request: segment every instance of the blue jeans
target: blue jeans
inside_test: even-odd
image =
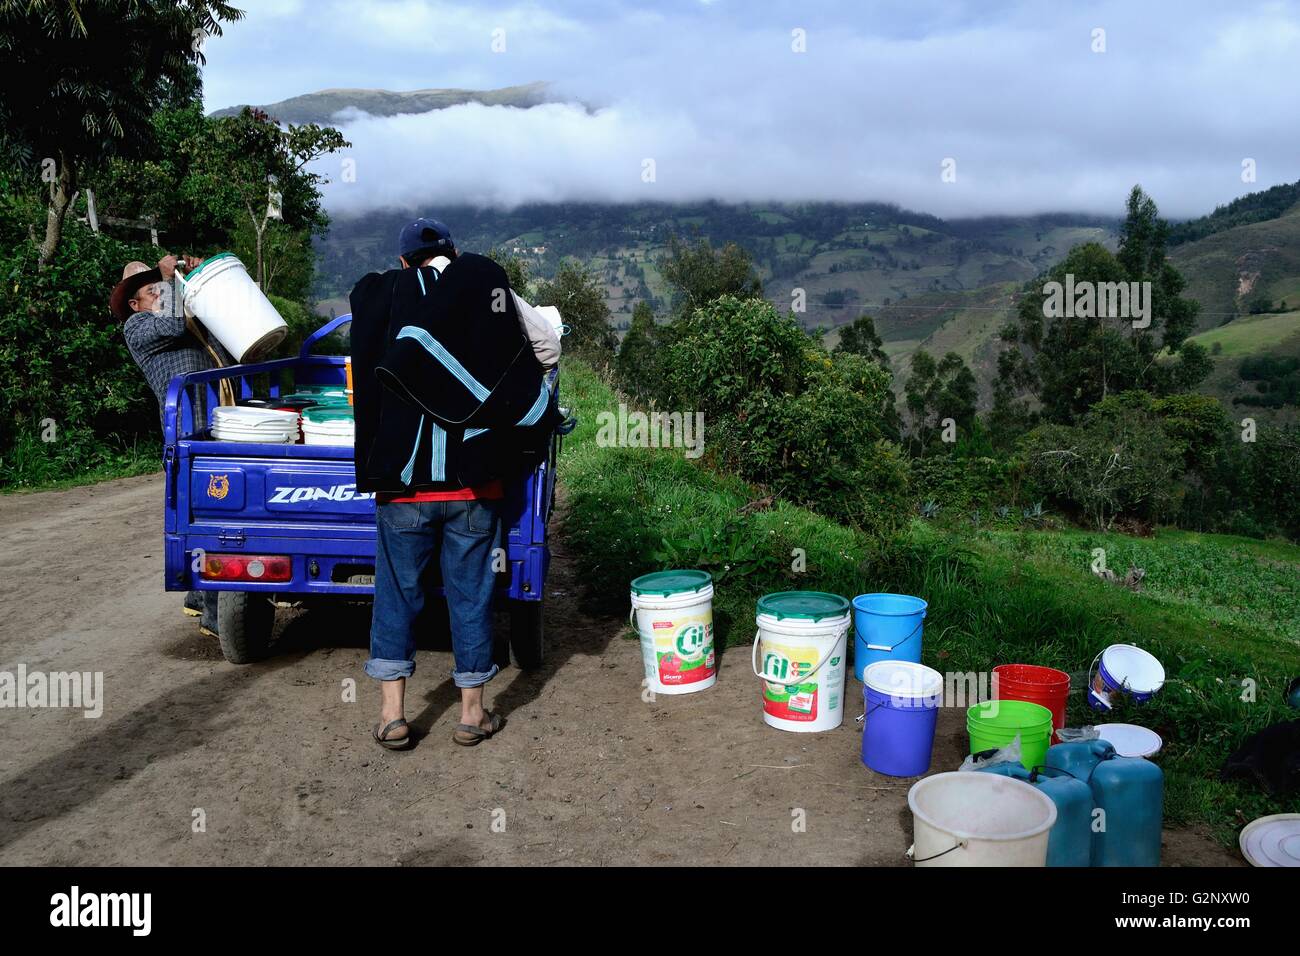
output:
[[[500,670],[493,661],[492,598],[494,585],[493,550],[498,546],[501,502],[485,500],[418,503],[389,503],[376,506],[378,535],[370,652],[364,671],[373,678],[384,681],[412,676],[416,646],[415,622],[425,607],[431,562],[438,558],[448,606],[454,657],[453,681],[459,688],[481,687]]]

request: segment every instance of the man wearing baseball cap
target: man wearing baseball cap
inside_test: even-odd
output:
[[[544,373],[520,327],[505,269],[488,257],[458,252],[446,224],[422,217],[401,228],[397,246],[399,268],[362,277],[350,295],[357,490],[376,493],[377,549],[370,654],[365,673],[381,682],[380,720],[371,735],[385,749],[402,749],[413,743],[404,714],[405,684],[414,671],[417,621],[427,602],[430,573],[436,561],[446,595],[454,654],[453,681],[461,692],[460,720],[452,734],[455,744],[474,747],[500,730],[505,720],[484,706],[484,687],[499,671],[493,655],[492,600],[504,512],[503,482],[535,465],[539,431],[554,426],[540,411],[523,423],[524,413],[544,395]]]

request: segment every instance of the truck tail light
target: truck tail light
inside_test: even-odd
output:
[[[273,582],[289,582],[292,577],[292,565],[289,556],[278,555],[206,554],[202,574],[205,580],[226,581]]]

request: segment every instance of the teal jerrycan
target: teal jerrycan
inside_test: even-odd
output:
[[[1163,799],[1163,773],[1158,766],[1142,757],[1119,757],[1105,740],[1091,740],[1055,745],[1049,749],[1046,761],[1048,767],[1067,773],[1088,783],[1097,815],[1093,824],[1091,866],[1157,867],[1160,860]]]
[[[1056,744],[1049,748],[1045,762],[1048,767],[1066,773],[1086,783],[1097,765],[1108,754],[1114,754],[1112,745],[1103,740],[1093,739]]]
[[[1036,786],[1055,803],[1058,812],[1057,819],[1049,835],[1046,862],[1047,867],[1086,867],[1090,865],[1092,835],[1090,827],[1093,807],[1093,798],[1089,785],[1066,773],[1039,767],[1030,772],[1018,760],[980,768],[980,772],[995,773],[1024,781]]]

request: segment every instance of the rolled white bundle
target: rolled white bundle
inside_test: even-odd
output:
[[[512,290],[518,315],[521,330],[529,341],[539,361],[544,367],[549,368],[558,364],[561,352],[561,339],[562,319],[557,308],[553,306],[536,307],[529,304]]]

